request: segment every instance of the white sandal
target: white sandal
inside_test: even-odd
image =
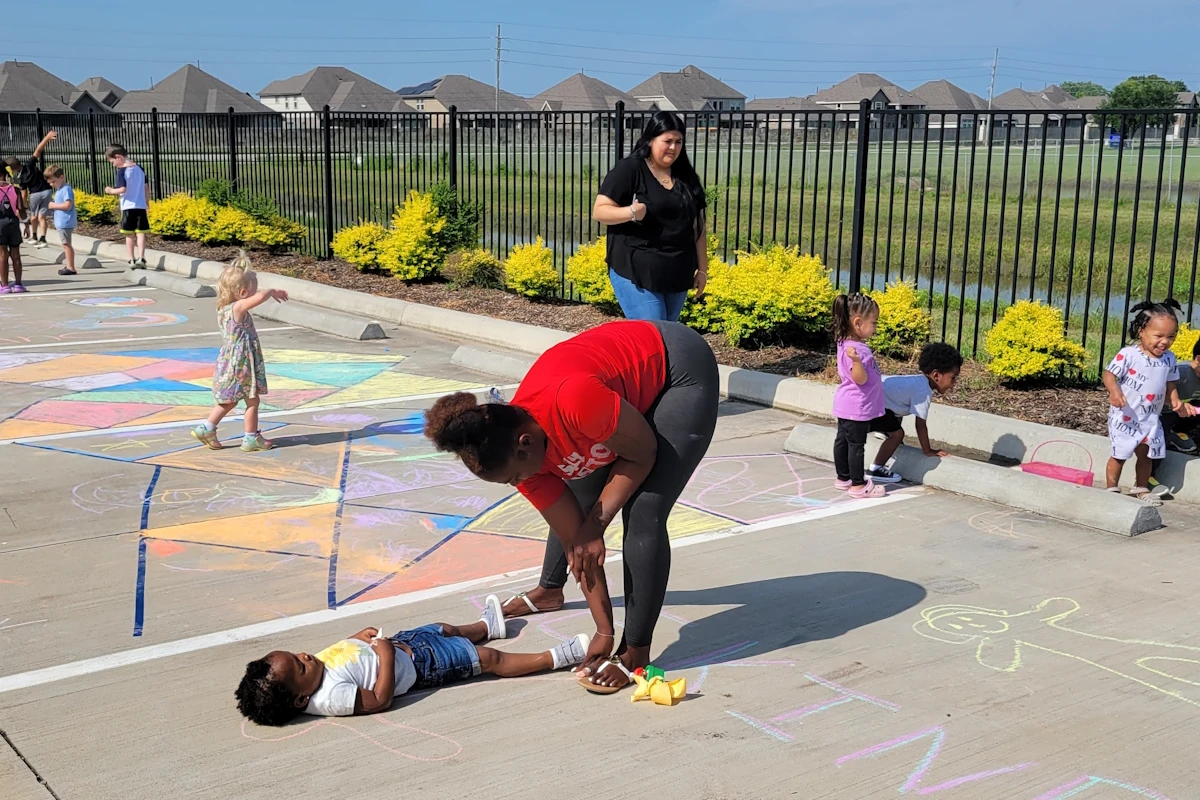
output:
[[[549,613],[560,610],[563,606],[561,604],[555,607],[542,609],[537,607],[529,597],[526,592],[519,592],[506,600],[502,606],[507,606],[515,600],[521,600],[528,609],[530,615]],[[522,615],[513,615],[511,614],[507,616],[524,616]]]
[[[1145,504],[1152,507],[1161,507],[1163,504],[1162,498],[1145,487],[1136,487],[1129,491],[1129,496],[1141,501]]]
[[[617,693],[633,682],[632,674],[624,665],[618,656],[614,656],[609,659],[591,676],[581,676],[578,682],[589,692],[594,694],[609,695]],[[628,681],[624,686],[615,687],[598,685],[594,683],[595,679],[612,665],[625,674]]]

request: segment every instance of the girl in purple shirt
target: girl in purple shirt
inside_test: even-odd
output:
[[[833,333],[837,346],[837,360],[840,383],[834,394],[833,414],[837,422],[837,434],[834,446],[834,461],[837,477],[835,487],[847,491],[853,498],[872,498],[884,496],[884,489],[864,477],[864,447],[873,421],[883,416],[885,409],[882,379],[872,352],[864,343],[875,334],[880,307],[866,294],[857,293],[849,295],[837,295],[833,305]]]

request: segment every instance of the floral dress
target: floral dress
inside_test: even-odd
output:
[[[251,316],[248,312],[240,323],[233,315],[234,304],[230,303],[217,311],[218,324],[223,336],[222,346],[216,362],[213,385],[214,400],[218,404],[234,403],[266,394],[268,390],[266,369],[257,333]]]

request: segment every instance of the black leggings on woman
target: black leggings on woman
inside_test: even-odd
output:
[[[629,647],[650,646],[654,628],[664,602],[670,570],[671,552],[667,531],[668,515],[709,447],[715,429],[719,399],[719,382],[715,357],[703,337],[685,326],[674,322],[655,322],[663,337],[666,351],[667,379],[664,389],[645,417],[657,437],[657,458],[649,475],[622,510],[625,615],[624,640]],[[561,589],[567,582],[567,560],[557,535],[548,537],[540,586],[547,589]],[[605,485],[611,468],[605,467],[580,480],[566,483],[586,513],[593,507]]]

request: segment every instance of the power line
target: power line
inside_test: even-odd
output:
[[[76,61],[133,64],[175,64],[182,66],[191,61],[181,61],[178,57],[167,59],[134,59],[107,57],[93,57],[50,54],[43,53],[31,56],[26,54],[11,54],[13,58],[31,61],[36,58],[50,60]],[[353,61],[343,62],[343,66],[378,66],[456,64],[493,63],[491,59],[456,59],[440,60],[421,59],[405,61]],[[204,60],[208,64],[248,66],[305,66],[311,68],[315,65],[310,61],[282,61],[274,59],[267,61],[238,61]]]
[[[586,56],[580,57],[573,57],[565,55],[509,48],[505,52],[566,60],[577,64],[581,61],[586,61],[610,64],[675,67],[675,62],[665,62],[640,60],[634,61]],[[724,71],[763,73],[802,74],[808,75],[827,74],[846,75],[846,68],[830,69],[786,69],[777,69],[761,67],[736,67],[723,65],[719,68]],[[920,72],[928,75],[929,69],[896,69],[892,73],[903,73]],[[956,72],[978,70],[980,65],[969,67],[957,67],[947,68],[948,71]]]

